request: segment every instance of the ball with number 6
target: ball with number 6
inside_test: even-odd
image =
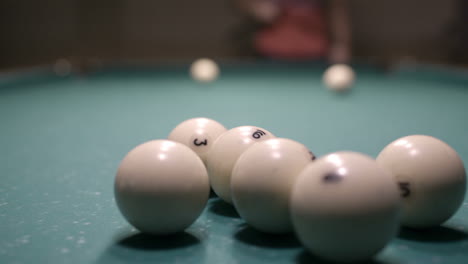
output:
[[[206,160],[207,154],[216,139],[223,133],[228,130],[221,124],[214,120],[207,118],[201,117],[199,118],[194,118],[184,121],[175,127],[171,132],[168,137],[168,139],[177,142],[181,143],[187,146],[193,150],[202,160],[206,165]]]
[[[292,187],[297,177],[304,167],[315,159],[315,155],[302,144],[292,140],[284,138],[272,138],[258,143],[247,149],[238,159],[233,169],[231,179],[231,192],[234,205],[240,216],[251,226],[261,231],[269,233],[285,233],[292,232],[292,225],[289,213],[289,200]]]
[[[402,225],[407,227],[420,228],[433,227],[441,224],[453,215],[461,205],[464,199],[466,188],[466,172],[462,161],[454,149],[444,142],[434,137],[422,135],[413,135],[398,139],[388,145],[381,151],[376,160],[380,165],[391,173],[400,187],[400,194],[404,202],[402,220]]]
[[[275,137],[272,133],[262,128],[254,126],[241,126],[229,130],[221,135],[214,143],[207,157],[206,164],[211,185],[212,188],[217,195],[225,201],[232,204],[231,190],[230,183],[232,170],[237,160],[244,151],[254,144],[261,141]]]

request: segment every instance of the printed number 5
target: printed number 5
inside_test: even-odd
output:
[[[410,183],[408,182],[399,182],[399,187],[401,191],[401,196],[405,198],[409,196],[410,196],[411,193],[410,188]]]

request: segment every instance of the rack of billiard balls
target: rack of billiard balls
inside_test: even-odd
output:
[[[182,231],[191,225],[199,216],[207,203],[211,187],[220,198],[234,207],[247,224],[262,232],[274,234],[295,233],[306,249],[318,257],[333,261],[357,261],[371,258],[383,249],[394,237],[401,226],[416,228],[428,228],[440,225],[454,215],[463,202],[466,188],[466,175],[463,163],[455,150],[441,140],[425,135],[414,135],[400,138],[391,143],[382,150],[376,159],[361,153],[346,151],[332,153],[318,158],[303,144],[289,139],[276,137],[266,129],[254,126],[242,126],[228,130],[218,122],[207,118],[193,118],[183,122],[173,129],[167,139],[149,141],[138,146],[129,152],[121,162],[115,180],[115,196],[118,207],[129,223],[142,232],[157,235],[168,235]]]

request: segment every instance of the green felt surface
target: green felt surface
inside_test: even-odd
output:
[[[269,236],[258,233],[245,225],[232,208],[215,198],[211,198],[203,214],[185,233],[173,237],[153,238],[140,234],[129,226],[119,213],[113,198],[113,180],[119,162],[131,148],[147,140],[163,138],[182,120],[199,116],[211,117],[230,128],[242,125],[254,125],[266,128],[277,136],[290,138],[303,143],[318,155],[340,150],[354,150],[374,156],[388,143],[399,137],[412,134],[428,134],[444,140],[458,151],[464,162],[468,165],[468,76],[462,73],[413,70],[390,74],[369,68],[357,68],[359,79],[351,94],[338,95],[325,90],[320,82],[322,67],[315,65],[252,65],[225,66],[218,82],[207,85],[195,83],[187,75],[184,67],[131,70],[117,69],[102,71],[83,78],[71,77],[61,78],[46,72],[0,77],[0,263],[319,263],[317,259],[306,253],[293,236]],[[375,263],[468,263],[468,204],[467,199],[456,215],[442,227],[424,232],[405,230],[375,259]]]

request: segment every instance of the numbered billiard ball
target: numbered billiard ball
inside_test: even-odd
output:
[[[289,201],[291,189],[296,178],[303,168],[316,158],[303,144],[289,139],[281,138],[273,138],[258,143],[247,149],[239,158],[236,163],[232,172],[231,183],[231,192],[234,205],[240,216],[251,226],[261,231],[271,233],[283,233],[292,232],[292,226],[289,213]]]
[[[256,143],[274,137],[272,133],[262,128],[254,126],[241,126],[229,130],[221,135],[217,138],[208,154],[206,164],[212,189],[220,198],[229,203],[232,204],[230,181],[231,183],[231,174],[236,161],[243,152]]]
[[[401,205],[401,201],[398,188],[390,173],[378,165],[376,161],[367,155],[354,152],[336,152],[320,158],[306,166],[299,175],[292,191],[291,200],[291,217],[295,233],[306,248],[315,255],[324,259],[337,262],[346,262],[363,261],[371,258],[381,250],[396,234],[399,228],[399,220]]]
[[[190,73],[193,79],[198,81],[201,82],[211,82],[217,79],[219,74],[219,68],[217,64],[213,60],[206,58],[201,58],[193,62],[190,68]]]
[[[198,154],[204,163],[206,163],[207,154],[212,146],[215,140],[223,133],[228,130],[221,124],[214,120],[207,118],[200,117],[202,118],[194,118],[184,121],[175,127],[169,134],[168,139],[174,141],[181,143],[189,147]]]
[[[116,175],[114,189],[116,202],[120,211],[129,223],[142,232],[158,235],[172,234],[182,231],[193,223],[202,212],[207,202],[210,190],[208,177],[206,169],[200,158],[189,148],[182,144],[167,140],[154,140],[142,144],[136,147],[127,154],[121,162]]]
[[[463,203],[466,189],[466,172],[462,161],[454,149],[444,142],[434,137],[423,135],[411,135],[395,140],[384,148],[377,157],[377,162],[393,175],[400,188],[403,205],[402,226],[421,228],[438,226],[450,218]]]
[[[348,90],[354,83],[355,79],[355,74],[353,70],[350,66],[343,64],[336,64],[329,67],[325,72],[323,76],[323,81],[326,87],[332,91],[341,92]]]

